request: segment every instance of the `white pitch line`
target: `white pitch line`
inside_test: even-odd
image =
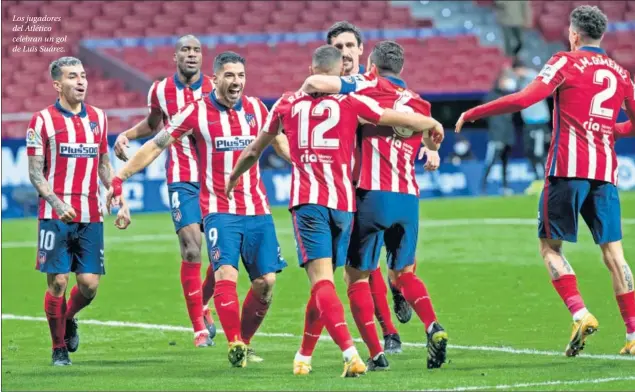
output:
[[[113,327],[124,327],[141,329],[174,331],[185,332],[192,332],[191,328],[179,326],[118,321],[83,320],[82,319],[80,324],[87,325],[93,325]],[[536,350],[534,349],[517,349],[509,347],[479,346],[448,345],[449,348],[460,350],[495,352],[518,355],[529,355],[552,356],[563,357],[563,352]],[[579,354],[579,358],[607,360],[614,360],[635,361],[635,357],[627,356],[600,354]],[[2,320],[38,321],[43,322],[47,321],[45,317],[38,317],[9,314],[2,314]],[[295,338],[299,339],[302,337],[288,333],[272,333],[258,332],[256,336],[270,337]],[[426,347],[426,343],[417,343],[403,342],[402,346],[423,348]],[[332,340],[329,336],[322,335],[319,340]],[[362,342],[362,339],[353,339],[357,342]],[[224,333],[219,328],[218,333]]]
[[[540,382],[511,384],[488,386],[471,386],[457,387],[449,389],[421,390],[422,391],[437,391],[441,392],[458,391],[492,390],[500,389],[507,390],[514,388],[538,387],[543,386],[565,385],[596,384],[620,381],[626,381],[635,380],[635,376],[627,376],[625,377],[612,377],[591,379],[573,380],[559,380]]]
[[[419,226],[423,229],[431,227],[447,227],[481,225],[506,226],[537,226],[537,219],[507,218],[485,218],[483,219],[463,219],[441,220],[431,220],[421,219]],[[123,243],[152,242],[161,242],[173,240],[177,236],[174,234],[156,234],[154,235],[111,236],[106,236],[104,241],[108,244]],[[2,249],[29,248],[35,248],[36,245],[34,241],[18,241],[14,242],[8,242],[2,243]],[[284,228],[277,228],[276,232],[281,235],[293,235],[292,229]],[[631,225],[635,224],[635,219],[622,219],[622,224],[627,225]]]

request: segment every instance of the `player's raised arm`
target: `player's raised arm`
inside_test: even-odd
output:
[[[148,96],[148,100],[149,114],[142,120],[133,127],[119,134],[115,142],[114,147],[115,155],[121,160],[125,162],[129,159],[125,151],[129,146],[129,141],[147,137],[158,131],[163,115],[158,100],[156,92],[156,87],[158,82],[155,82],[150,89]]]
[[[282,133],[282,121],[279,108],[284,97],[278,100],[274,105],[271,111],[268,115],[262,130],[253,142],[248,145],[241,153],[232,171],[225,191],[228,198],[232,199],[232,192],[242,175],[257,163],[264,149],[275,141],[281,149],[279,136],[284,136]],[[283,142],[287,144],[281,148],[286,148],[287,160],[290,161],[288,142],[285,137]]]
[[[151,163],[171,144],[178,138],[189,135],[197,125],[198,121],[197,116],[199,103],[193,103],[187,106],[170,120],[170,124],[156,135],[152,140],[147,141],[117,174],[117,175],[112,181],[112,185],[108,193],[107,203],[120,204],[119,199],[122,193],[122,183],[131,176],[147,167]]]
[[[303,84],[301,90],[307,93],[347,94],[360,91],[367,88],[376,87],[378,79],[370,75],[365,75],[337,76],[329,75],[315,74],[308,77]]]

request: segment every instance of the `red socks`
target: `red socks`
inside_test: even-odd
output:
[[[324,324],[320,318],[320,312],[317,306],[316,296],[312,292],[308,303],[307,304],[305,312],[305,323],[303,336],[299,353],[304,356],[311,357],[324,327]]]
[[[66,322],[65,311],[66,305],[65,294],[60,297],[56,297],[46,291],[44,303],[44,307],[49,326],[52,342],[52,348],[58,348],[66,346],[64,340]]]
[[[214,293],[215,283],[215,273],[213,265],[212,266],[211,262],[207,269],[206,276],[202,286],[202,300],[203,306],[207,306]]]
[[[572,315],[573,315],[578,311],[586,307],[578,290],[577,283],[577,279],[575,275],[568,274],[562,276],[558,279],[552,280],[552,284],[562,299]]]
[[[269,303],[265,303],[261,302],[257,295],[254,294],[252,289],[250,289],[245,298],[242,309],[241,322],[241,333],[244,343],[248,345],[251,339],[261,324],[269,308]]]
[[[627,293],[616,296],[620,311],[626,327],[627,333],[630,334],[635,332],[635,292],[633,291]]]
[[[384,336],[392,334],[397,334],[397,331],[392,321],[391,316],[390,308],[388,303],[387,294],[388,289],[380,268],[375,269],[377,270],[372,271],[369,277],[369,283],[373,301],[374,303],[375,314],[380,324]]]
[[[236,287],[236,283],[228,280],[221,280],[216,283],[214,295],[214,302],[216,311],[222,327],[229,342],[242,341],[240,314],[240,307]]]
[[[339,348],[343,351],[353,346],[353,341],[347,326],[345,319],[343,306],[337,295],[333,282],[326,280],[320,280],[312,287],[312,294],[315,298],[320,313],[320,317],[330,335]]]
[[[347,292],[349,299],[351,311],[362,338],[369,350],[371,359],[375,357],[383,351],[376,329],[374,319],[374,306],[369,284],[368,282],[361,281],[350,285]]]
[[[201,288],[201,283],[200,270],[201,264],[192,262],[182,261],[180,273],[182,287],[188,312],[194,331],[195,332],[205,331],[206,329],[203,319],[203,306]]]
[[[70,319],[74,317],[79,311],[89,305],[92,301],[94,297],[89,299],[84,296],[79,289],[77,285],[72,288],[68,302],[68,309],[65,313],[65,319]]]
[[[400,288],[403,295],[406,300],[412,307],[425,325],[426,329],[437,319],[428,293],[425,285],[413,272],[401,274],[396,283]]]

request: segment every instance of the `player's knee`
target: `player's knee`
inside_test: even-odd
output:
[[[201,248],[200,231],[191,229],[189,226],[179,230],[178,234],[180,243],[181,253],[182,259],[187,262],[201,262]]]
[[[196,245],[192,243],[189,243],[182,247],[181,251],[182,259],[187,262],[200,262],[201,258],[201,253],[200,248]]]
[[[228,280],[236,282],[238,278],[238,272],[233,266],[227,265],[222,265],[216,270],[215,274],[215,278],[216,282],[223,280]]]
[[[252,289],[259,297],[262,302],[270,302],[272,296],[273,290],[276,280],[276,273],[269,273],[257,278],[252,281]]]
[[[99,286],[99,276],[82,276],[81,279],[78,279],[78,287],[83,296],[90,299],[96,296],[97,290]]]
[[[48,282],[49,291],[56,296],[60,296],[66,291],[68,283],[68,275],[64,274],[57,274],[53,275],[49,275]]]
[[[622,247],[612,243],[601,246],[603,260],[605,264],[611,271],[615,271],[617,272],[622,271],[624,265],[627,265],[624,255]]]

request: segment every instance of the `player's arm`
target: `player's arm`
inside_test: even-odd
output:
[[[277,155],[285,160],[286,162],[291,163],[290,152],[288,140],[285,134],[281,133],[274,138],[271,144],[275,151]]]
[[[363,75],[356,75],[343,77],[327,75],[311,75],[306,79],[301,88],[305,93],[318,93],[341,94],[348,94],[353,92],[357,92],[370,87],[375,87],[377,84],[377,78],[368,78]]]
[[[622,123],[617,123],[615,126],[615,134],[616,138],[618,137],[622,137],[635,136],[635,127],[633,127],[632,123],[629,119],[629,121]]]
[[[107,205],[115,204],[120,205],[120,197],[122,193],[122,183],[133,175],[147,167],[170,145],[177,139],[189,135],[197,125],[197,103],[193,103],[187,106],[170,120],[170,124],[162,130],[152,139],[146,142],[126,164],[119,171],[112,181],[112,185],[108,192]]]
[[[156,92],[156,87],[157,83],[154,83],[151,88],[148,95],[148,100],[149,114],[142,120],[133,127],[121,133],[116,139],[114,147],[115,155],[121,160],[125,162],[128,160],[125,150],[129,147],[129,141],[151,136],[160,129],[160,124],[163,118],[163,113],[159,104]]]
[[[228,198],[232,199],[232,192],[243,174],[250,169],[253,165],[257,163],[265,148],[276,140],[280,135],[284,136],[282,132],[282,124],[281,115],[279,110],[279,106],[283,98],[280,98],[274,105],[268,115],[262,130],[253,142],[248,145],[241,153],[230,175],[228,183],[225,192]],[[286,143],[287,155],[288,153],[288,140]]]

